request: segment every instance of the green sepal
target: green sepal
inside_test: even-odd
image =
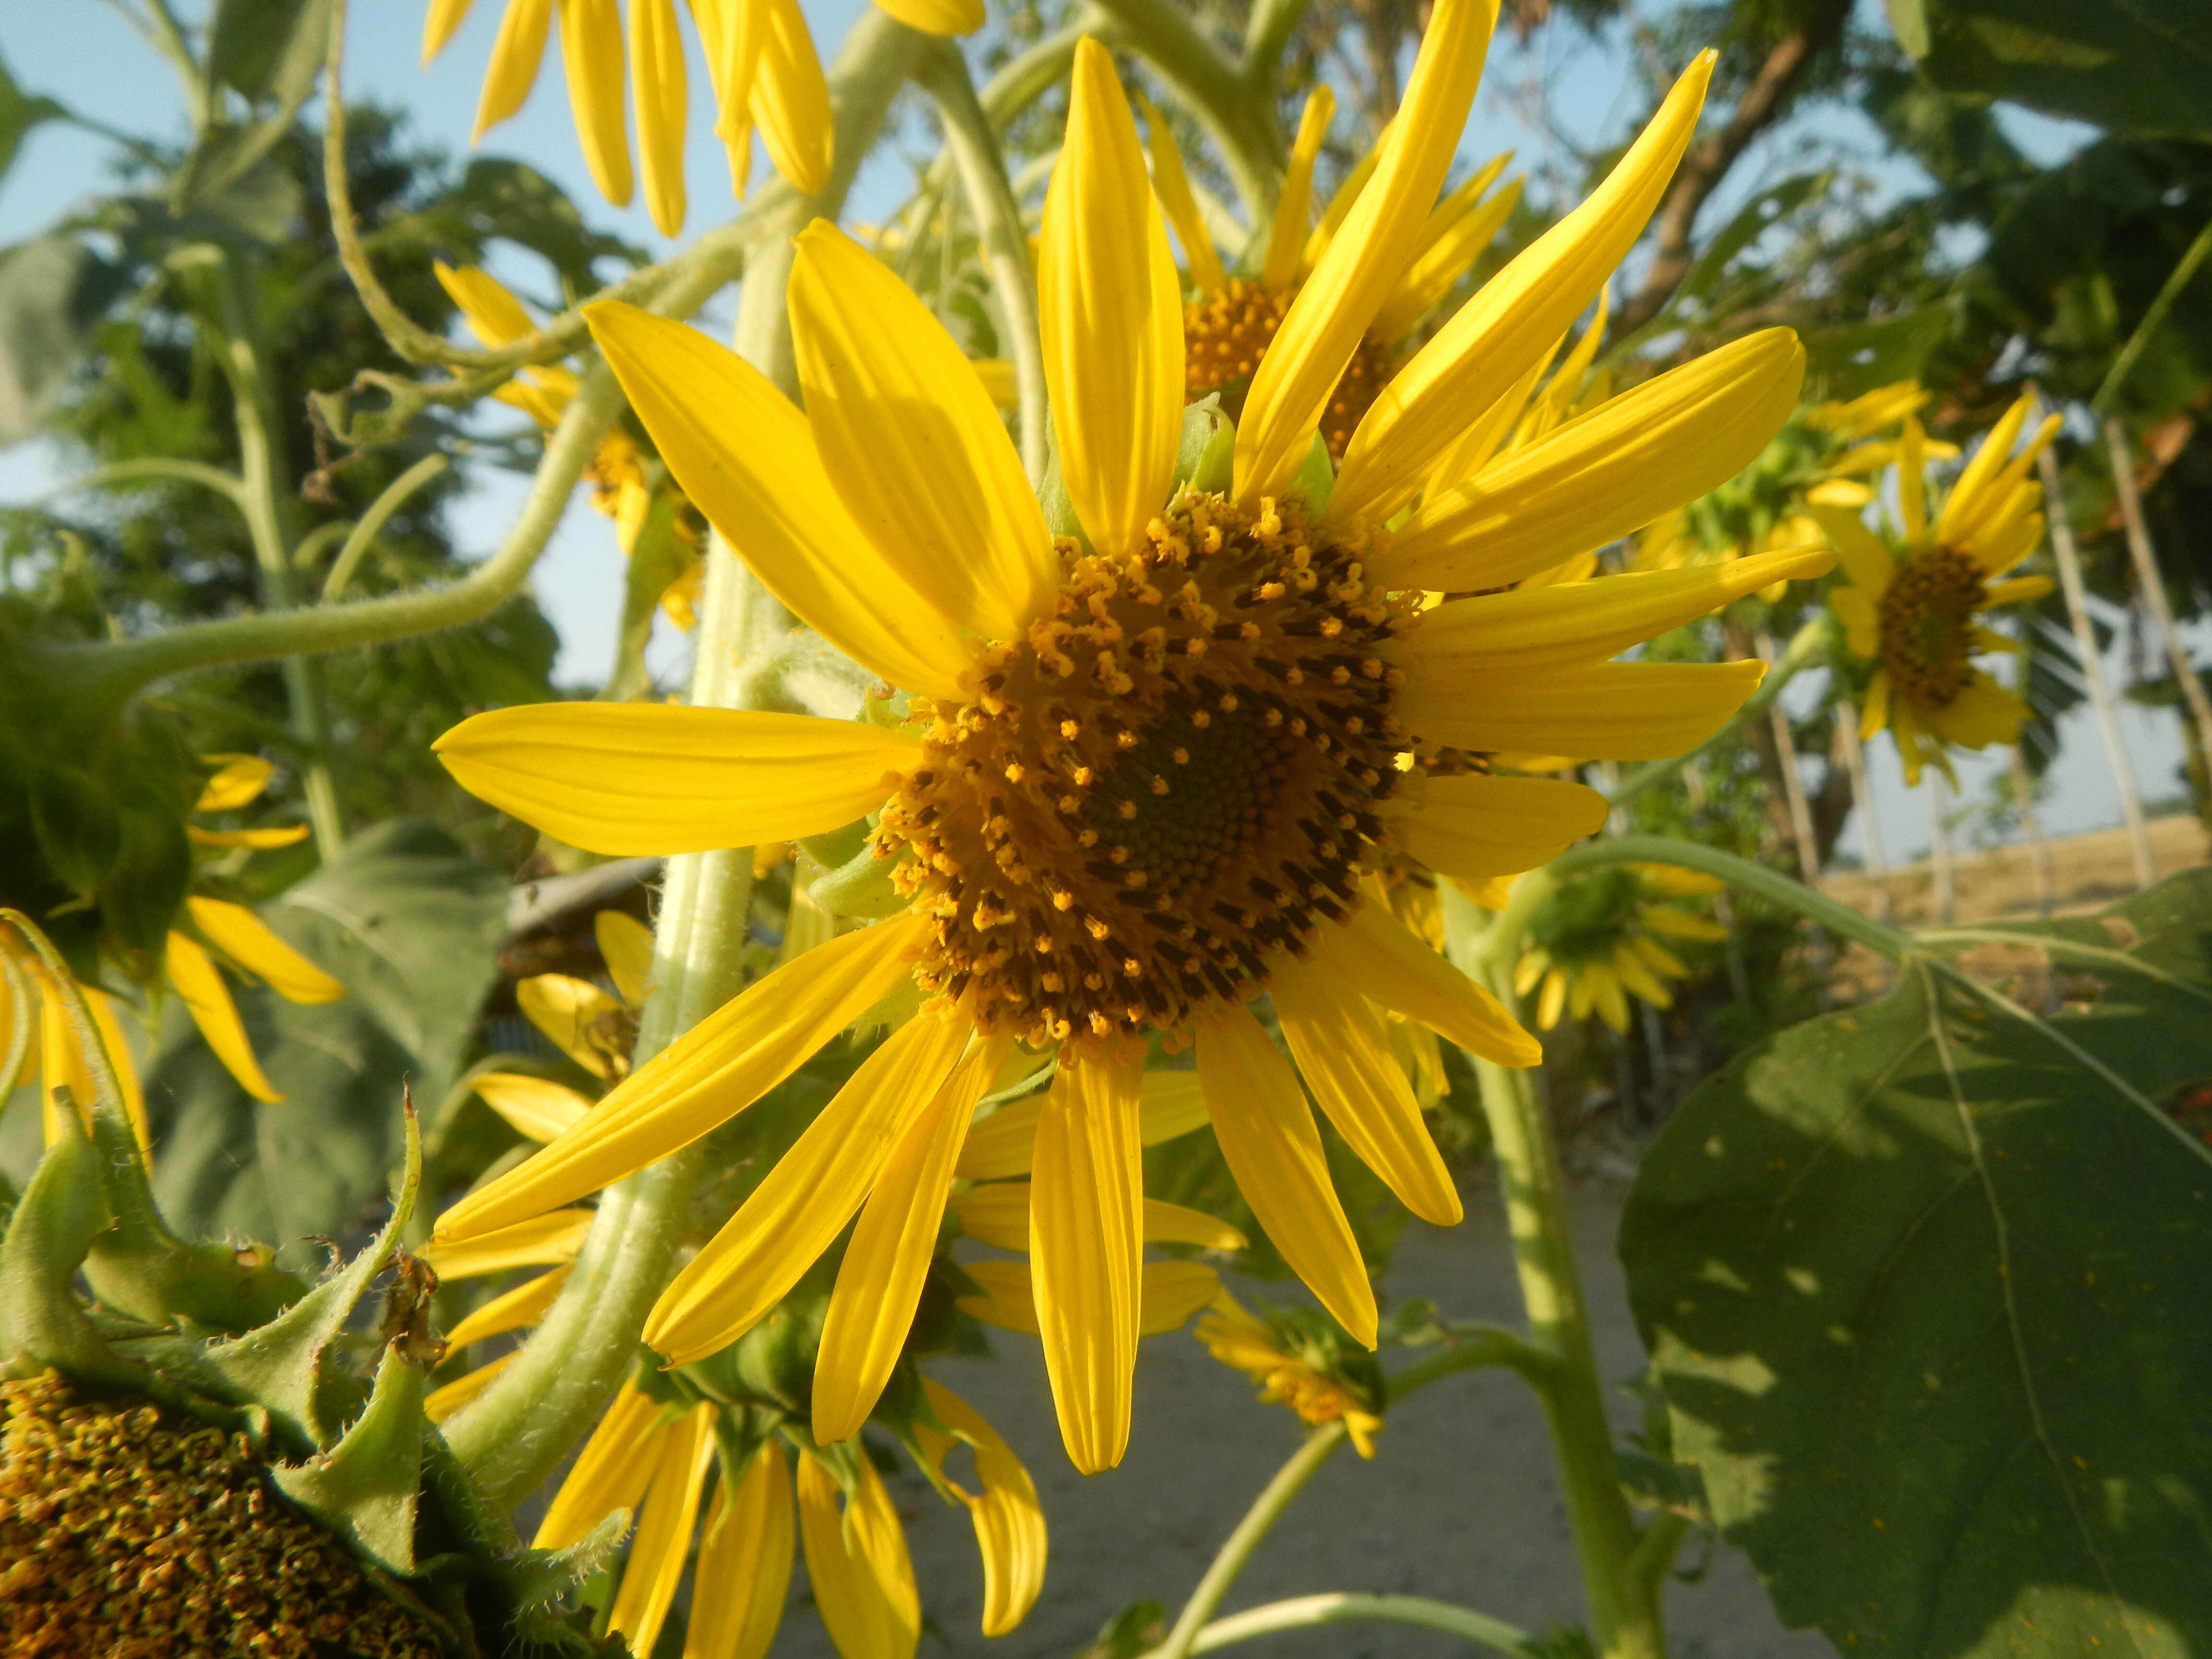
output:
[[[317,1449],[329,1447],[337,1435],[324,1385],[324,1357],[344,1328],[372,1281],[383,1270],[413,1210],[422,1176],[422,1141],[417,1118],[410,1103],[405,1103],[406,1150],[404,1176],[387,1224],[373,1245],[267,1324],[208,1350],[209,1363],[234,1387],[266,1408],[283,1430]]]
[[[1217,392],[1184,410],[1174,475],[1175,482],[1207,494],[1226,494],[1232,479],[1236,431],[1233,422],[1221,407]]]
[[[902,859],[884,858],[865,845],[858,854],[811,884],[806,890],[816,903],[832,916],[880,920],[898,914],[912,902],[911,895],[901,893],[892,880],[892,873]]]
[[[836,871],[867,850],[869,823],[864,817],[836,829],[817,836],[801,838],[798,844],[826,871]]]
[[[239,1248],[216,1243],[188,1243],[172,1232],[156,1207],[131,1130],[119,1115],[95,1109],[92,1133],[113,1226],[94,1237],[83,1265],[87,1279],[101,1302],[151,1323],[167,1324],[180,1317],[215,1331],[241,1332],[265,1323],[306,1294],[307,1286],[297,1276],[273,1267],[270,1253],[258,1246]]]
[[[95,1149],[80,1130],[74,1110],[64,1103],[59,1138],[46,1150],[0,1241],[0,1366],[8,1375],[24,1377],[52,1367],[76,1382],[135,1385],[142,1375],[110,1349],[86,1316],[72,1290],[72,1282],[92,1241],[109,1223]]]
[[[383,1352],[368,1407],[331,1450],[300,1465],[281,1465],[270,1469],[270,1478],[287,1498],[349,1540],[364,1556],[396,1574],[411,1574],[415,1568],[414,1537],[422,1462],[424,1370],[404,1358],[396,1341]]]
[[[1077,514],[1066,489],[1060,465],[1056,436],[1048,422],[1047,465],[1043,477],[1038,482],[1036,491],[1040,509],[1051,534],[1073,540],[1086,554],[1094,550]]]
[[[1316,431],[1293,482],[1292,490],[1304,496],[1310,513],[1317,514],[1324,511],[1334,489],[1335,471],[1326,442],[1320,433]]]

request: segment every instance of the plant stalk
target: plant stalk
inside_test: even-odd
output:
[[[1091,0],[1098,10],[1111,21],[1112,40],[1139,54],[1173,89],[1221,148],[1224,162],[1240,198],[1249,225],[1261,226],[1273,212],[1281,185],[1287,149],[1270,100],[1255,96],[1242,72],[1231,66],[1192,21],[1187,9],[1167,0]]]
[[[1675,778],[1702,753],[1729,739],[1750,722],[1766,714],[1792,678],[1827,655],[1833,627],[1825,611],[1805,623],[1737,714],[1704,743],[1681,755],[1643,765],[1608,793],[1608,803],[1617,808],[1644,791]]]
[[[1197,1656],[1268,1635],[1337,1623],[1392,1623],[1435,1630],[1520,1659],[1534,1659],[1537,1652],[1527,1633],[1501,1620],[1469,1609],[1421,1597],[1339,1592],[1291,1599],[1243,1611],[1204,1627],[1188,1651]]]

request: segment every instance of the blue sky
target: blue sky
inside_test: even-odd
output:
[[[1618,139],[1645,100],[1619,33],[1597,40],[1553,27],[1523,49],[1507,33],[1499,39],[1462,150],[1472,161],[1511,147],[1539,174],[1565,159],[1565,145],[1593,146]],[[133,131],[177,135],[185,125],[183,99],[167,64],[138,41],[116,10],[94,0],[11,6],[0,27],[0,57],[26,90],[47,94],[92,118]],[[459,33],[429,69],[418,64],[421,0],[356,0],[349,42],[348,93],[404,109],[416,137],[463,153],[502,0],[477,0]],[[610,660],[620,591],[620,562],[608,524],[578,499],[532,575],[538,599],[562,635],[562,678],[595,683]],[[619,210],[601,201],[586,173],[569,117],[555,46],[524,111],[487,137],[486,150],[523,157],[563,185],[593,223],[660,254],[678,246],[658,234],[640,204]],[[83,131],[52,123],[33,133],[0,188],[0,246],[35,233],[104,183],[112,147]],[[1764,185],[1797,169],[1804,144],[1856,155],[1879,192],[1910,193],[1918,183],[1910,165],[1881,161],[1871,126],[1851,112],[1829,110],[1776,134],[1746,159],[1711,212],[1717,221]],[[2069,722],[2046,827],[2060,833],[2118,822],[2118,800],[2085,710]],[[734,206],[693,40],[689,236],[717,224]],[[524,495],[523,479],[480,466],[453,520],[464,550],[489,552]],[[1874,793],[1891,857],[1926,847],[1926,805],[1905,787],[1887,740],[1873,746]],[[2127,706],[2121,711],[2136,773],[2152,798],[2172,795],[2179,751],[2172,717]],[[67,459],[36,443],[0,452],[0,501],[21,501],[45,492],[67,473]],[[864,168],[848,210],[858,220],[878,218],[903,199],[910,175],[895,145],[884,145]],[[2041,158],[2057,158],[2081,142],[2088,130],[2008,111],[2014,136]],[[829,58],[865,0],[802,0],[819,50]],[[681,641],[663,635],[652,656],[664,677],[681,671]],[[1967,793],[1978,797],[1993,761],[1966,769]],[[726,298],[700,319],[709,329],[726,325]],[[1878,0],[1862,0],[1863,23],[1881,27]],[[529,283],[527,265],[510,273]]]

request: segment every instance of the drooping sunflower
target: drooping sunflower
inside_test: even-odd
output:
[[[1104,50],[1079,48],[1067,137],[1047,201],[1041,267],[1045,358],[1072,533],[1054,537],[983,388],[928,311],[864,251],[824,223],[800,236],[789,295],[804,415],[740,359],[691,330],[610,304],[592,313],[596,334],[678,480],[771,590],[829,640],[910,696],[881,724],[661,705],[550,705],[479,715],[441,739],[441,757],[471,792],[570,843],[612,853],[687,852],[816,835],[876,812],[871,847],[896,890],[882,921],[806,952],[708,1018],[539,1154],[447,1212],[440,1236],[456,1242],[543,1214],[689,1143],[759,1097],[853,1019],[910,981],[930,1000],[878,1048],[655,1308],[644,1339],[673,1363],[714,1352],[757,1322],[859,1212],[824,1329],[813,1427],[826,1440],[858,1428],[907,1327],[970,1115],[1017,1041],[1060,1057],[1034,1135],[1030,1231],[1037,1316],[1064,1438],[1079,1469],[1110,1468],[1126,1446],[1140,1281],[1139,1089],[1147,1041],[1194,1045],[1202,1099],[1260,1225],[1354,1339],[1372,1346],[1376,1304],[1299,1082],[1415,1214],[1449,1224],[1462,1206],[1382,1030],[1390,1008],[1501,1064],[1533,1065],[1540,1049],[1495,1001],[1359,892],[1360,871],[1395,852],[1472,880],[1534,866],[1603,820],[1595,792],[1549,779],[1425,775],[1418,757],[1443,750],[1669,756],[1714,731],[1756,685],[1760,665],[1618,663],[1617,653],[1758,584],[1826,568],[1826,553],[1492,592],[1634,529],[1754,455],[1796,399],[1802,353],[1786,330],[1757,334],[1613,398],[1462,484],[1431,477],[1469,426],[1540,362],[1638,234],[1693,128],[1711,59],[1700,58],[1601,189],[1465,306],[1395,378],[1354,434],[1326,501],[1291,493],[1334,386],[1416,245],[1470,104],[1496,9],[1484,0],[1441,0],[1383,155],[1284,320],[1248,395],[1224,489],[1176,477],[1183,389],[1180,292],[1132,118]],[[1289,1046],[1286,1061],[1245,1003],[1266,989]],[[1423,611],[1424,592],[1476,594]]]
[[[1536,1024],[1545,1031],[1556,1028],[1564,1014],[1579,1019],[1594,1012],[1615,1031],[1626,1032],[1630,995],[1662,1010],[1673,1005],[1668,982],[1686,979],[1691,972],[1665,940],[1713,941],[1728,937],[1720,922],[1671,902],[1711,894],[1725,885],[1719,878],[1671,866],[1645,864],[1608,866],[1571,879],[1548,896],[1531,917],[1528,946],[1516,969],[1515,990],[1522,997],[1540,990]]]
[[[1195,1334],[1216,1360],[1245,1374],[1261,1385],[1262,1403],[1282,1403],[1312,1427],[1341,1420],[1360,1457],[1372,1459],[1376,1437],[1382,1428],[1381,1376],[1370,1354],[1345,1352],[1340,1334],[1317,1324],[1300,1310],[1278,1310],[1269,1320],[1255,1316],[1224,1290],[1195,1327]]]
[[[614,522],[617,546],[626,559],[653,558],[669,575],[657,601],[672,623],[686,632],[693,629],[702,578],[703,526],[695,509],[631,435],[616,426],[600,440],[582,476],[592,488],[592,506]],[[434,272],[477,339],[487,347],[501,347],[527,337],[538,326],[520,301],[489,273],[477,267],[453,267],[438,261]],[[543,431],[552,432],[580,388],[576,375],[565,366],[530,366],[492,396],[522,411]]]
[[[1184,252],[1186,278],[1195,296],[1183,307],[1185,391],[1194,399],[1217,392],[1232,420],[1242,414],[1244,393],[1303,283],[1313,272],[1381,161],[1383,143],[1371,146],[1348,173],[1316,225],[1309,228],[1314,167],[1334,112],[1334,93],[1322,84],[1307,97],[1275,207],[1267,222],[1237,237],[1238,272],[1226,270],[1194,196],[1171,130],[1139,94],[1150,136],[1156,194]],[[1517,177],[1488,195],[1511,158],[1500,155],[1443,197],[1428,215],[1398,276],[1346,366],[1320,419],[1319,428],[1333,459],[1340,459],[1353,431],[1391,376],[1410,336],[1467,272],[1504,225],[1520,199]]]
[[[192,893],[168,930],[161,962],[162,979],[181,1000],[209,1047],[246,1092],[266,1104],[283,1101],[258,1064],[218,962],[258,979],[293,1003],[316,1006],[343,996],[344,986],[287,943],[246,904]],[[0,980],[0,1028],[9,1027],[15,999],[24,999],[26,1043],[11,1065],[0,1065],[0,1086],[9,1084],[18,1067],[35,1061],[40,1069],[46,1143],[52,1146],[60,1129],[55,1088],[66,1085],[82,1115],[91,1099],[91,1058],[83,1053],[49,966],[34,956],[26,956]],[[123,1004],[105,988],[79,982],[106,1063],[111,1067],[143,1152],[149,1146],[143,1091],[118,1012]],[[274,771],[270,763],[256,756],[224,753],[201,757],[216,769],[193,806],[196,813],[234,812],[259,799]],[[194,845],[215,849],[258,850],[295,844],[311,832],[306,825],[218,829],[188,823],[185,834]],[[33,999],[40,1010],[34,1024],[27,1012]]]
[[[2016,401],[1992,429],[1937,507],[1928,472],[1928,442],[1916,418],[1905,416],[1894,464],[1897,521],[1882,519],[1879,532],[1847,507],[1815,504],[1809,510],[1836,549],[1844,580],[1830,589],[1828,605],[1844,627],[1847,653],[1870,672],[1860,726],[1863,738],[1890,729],[1909,785],[1916,785],[1929,764],[1951,773],[1949,750],[2014,743],[2030,711],[2026,702],[1973,663],[1975,655],[2018,647],[1977,620],[1993,608],[2039,599],[2053,586],[2049,577],[2007,575],[2039,547],[2044,532],[2040,485],[2031,472],[2037,454],[2060,428],[2058,415],[2047,416],[2027,442],[2014,450],[2036,401],[2031,394]]]

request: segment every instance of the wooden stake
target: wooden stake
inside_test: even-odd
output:
[[[2038,464],[2045,494],[2048,528],[2086,685],[2100,727],[2129,836],[2135,873],[2139,889],[2148,889],[2157,878],[2145,818],[2087,608],[2086,592],[2072,531],[2061,493],[2056,457],[2048,445],[2039,454]]]
[[[1936,925],[1951,927],[1955,920],[1955,892],[1953,865],[1947,817],[1950,794],[1947,781],[1940,769],[1930,769],[1927,774],[1927,790],[1932,823],[1930,855],[1933,881],[1932,901]]]
[[[2108,418],[2105,426],[2115,489],[2130,550],[2142,594],[2160,635],[2185,706],[2196,726],[2198,752],[2208,769],[2208,789],[2212,789],[2212,702],[2187,657],[2148,533],[2135,477],[2130,447],[2118,420]]]
[[[1845,698],[1836,706],[1836,744],[1849,777],[1853,801],[1859,813],[1863,864],[1872,887],[1878,919],[1888,920],[1893,911],[1893,897],[1887,875],[1887,864],[1859,732],[1860,712],[1850,700]]]

